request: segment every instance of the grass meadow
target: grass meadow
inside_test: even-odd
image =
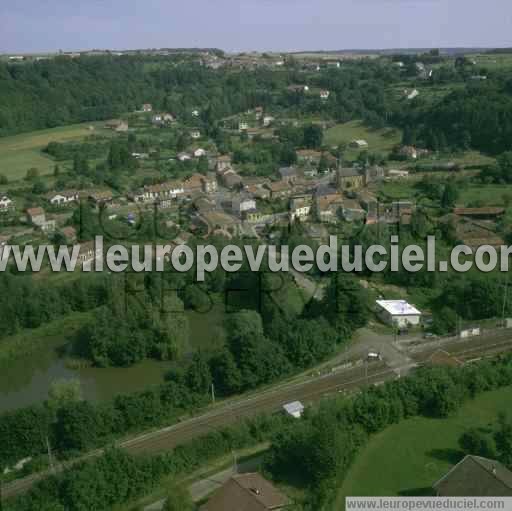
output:
[[[109,133],[101,127],[104,123],[86,123],[36,131],[23,134],[0,138],[0,174],[6,176],[10,181],[23,179],[30,168],[36,168],[42,176],[53,173],[55,161],[41,151],[51,142],[59,142],[80,141],[92,134],[104,134]],[[90,130],[89,126],[94,126],[95,130]]]
[[[458,440],[462,433],[471,427],[490,428],[496,420],[499,413],[509,411],[512,398],[512,387],[482,394],[462,407],[457,414],[447,419],[435,419],[420,417],[409,419],[388,428],[372,437],[365,449],[360,453],[348,474],[340,490],[335,509],[344,509],[344,496],[403,496],[428,495],[433,484],[461,459],[462,454],[458,448]]]

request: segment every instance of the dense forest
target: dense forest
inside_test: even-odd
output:
[[[172,112],[182,120],[192,120],[191,109],[201,108],[203,126],[209,131],[213,130],[216,122],[225,117],[245,111],[258,105],[306,114],[317,113],[340,120],[348,120],[355,117],[376,117],[383,119],[389,109],[387,98],[383,91],[384,85],[398,78],[398,74],[388,67],[370,63],[353,63],[343,72],[330,71],[319,75],[306,76],[292,67],[283,71],[214,71],[189,62],[185,65],[133,56],[127,57],[82,57],[78,59],[59,58],[20,65],[0,63],[0,94],[4,100],[0,109],[0,136],[80,122],[106,119],[141,108],[142,103],[151,102],[155,108]],[[333,98],[328,102],[287,91],[286,86],[311,80],[311,85],[331,89]]]

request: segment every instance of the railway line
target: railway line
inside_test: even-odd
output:
[[[279,410],[285,403],[296,400],[311,403],[340,392],[350,392],[369,384],[376,384],[399,377],[415,367],[427,363],[430,357],[438,350],[442,350],[464,362],[468,362],[512,351],[512,333],[500,332],[499,334],[462,340],[457,339],[452,342],[428,343],[423,350],[417,348],[406,353],[409,363],[399,366],[387,364],[385,360],[365,364],[343,370],[315,376],[288,384],[283,384],[247,397],[223,403],[203,414],[167,427],[118,442],[117,446],[135,455],[154,454],[165,451],[191,440],[235,423],[263,412],[273,412]],[[55,466],[53,471],[48,470],[5,484],[2,489],[2,500],[19,495],[28,490],[38,481],[53,473],[64,470],[75,463],[103,454],[103,449],[97,449],[75,460]]]

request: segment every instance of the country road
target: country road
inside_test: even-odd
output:
[[[321,399],[331,394],[356,390],[365,385],[378,383],[405,375],[413,368],[425,362],[434,352],[440,348],[464,361],[470,361],[508,351],[512,351],[512,331],[502,330],[489,335],[462,340],[456,339],[446,342],[442,340],[425,344],[423,350],[418,344],[409,352],[401,351],[393,342],[383,354],[383,360],[330,371],[273,387],[250,396],[218,404],[206,413],[159,430],[146,433],[118,443],[119,447],[133,454],[156,454],[223,427],[263,412],[274,412],[280,410],[283,404],[295,400],[299,400],[307,404]],[[2,499],[18,495],[28,490],[34,483],[50,474],[49,470],[14,481],[3,486]],[[102,454],[102,448],[82,456],[79,460],[58,465],[54,470],[59,471],[79,461]]]

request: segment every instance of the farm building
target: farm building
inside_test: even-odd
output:
[[[420,324],[421,316],[422,313],[412,305],[404,300],[376,300],[377,308],[377,312],[379,316],[384,322],[401,328],[409,326],[415,326]]]

